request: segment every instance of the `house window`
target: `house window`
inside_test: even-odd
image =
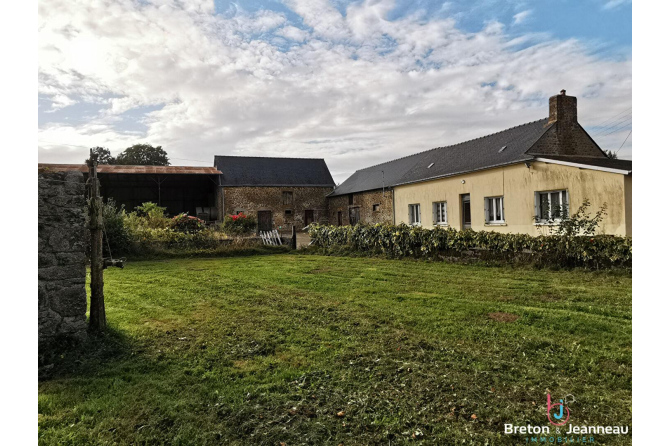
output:
[[[354,205],[354,196],[353,194],[349,194],[348,197],[348,204],[351,205],[349,206]]]
[[[447,202],[434,202],[433,205],[433,213],[434,217],[433,220],[435,225],[447,225]]]
[[[535,194],[536,212],[536,221],[544,223],[559,220],[569,215],[569,206],[567,190],[556,190],[558,191],[536,192]]]
[[[234,211],[234,215],[244,214],[246,213],[244,209],[236,208]]]
[[[286,191],[282,192],[282,200],[284,205],[292,205],[293,203],[293,193],[290,191]]]
[[[372,208],[373,212],[378,212],[380,208],[380,205],[378,204],[373,204]]]
[[[288,217],[292,216],[292,212],[293,213],[291,209],[287,209],[286,211],[285,209],[285,216]]]
[[[485,200],[485,209],[486,223],[491,224],[501,224],[505,222],[504,215],[504,202],[503,197],[486,197]]]
[[[409,205],[409,221],[410,225],[420,225],[421,223],[420,206],[419,204],[413,204]]]

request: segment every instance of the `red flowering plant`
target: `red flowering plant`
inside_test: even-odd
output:
[[[172,226],[176,231],[186,233],[196,233],[202,231],[205,227],[204,221],[194,216],[190,216],[186,213],[181,213],[172,218]]]
[[[222,226],[222,230],[229,235],[243,235],[255,232],[256,226],[256,221],[254,217],[242,213],[225,216]]]

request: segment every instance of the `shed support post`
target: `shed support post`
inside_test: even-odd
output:
[[[291,247],[291,249],[296,250],[297,248],[297,238],[295,225],[292,225]]]

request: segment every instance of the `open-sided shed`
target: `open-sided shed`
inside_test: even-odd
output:
[[[185,212],[197,216],[199,208],[211,208],[211,219],[216,219],[217,215],[216,206],[216,195],[219,182],[220,171],[213,167],[173,166],[142,166],[98,165],[98,173],[103,199],[113,198],[118,205],[124,205],[126,210],[130,211],[145,202],[152,202],[167,208],[168,214],[173,215]],[[39,164],[39,167],[54,171],[78,170],[87,173],[89,168],[85,165],[73,164]]]

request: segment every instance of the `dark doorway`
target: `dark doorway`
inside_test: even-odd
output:
[[[272,230],[272,211],[258,211],[258,231],[268,231]]]
[[[337,213],[337,224],[338,226],[342,226],[342,213],[343,212],[339,211]]]
[[[462,229],[471,229],[471,215],[470,194],[462,194],[461,197],[461,205],[462,225]]]
[[[312,223],[314,222],[314,211],[312,210],[305,210],[305,226],[307,226]]]
[[[349,209],[349,224],[353,226],[354,225],[358,224],[360,220],[360,216],[359,207],[353,207]]]

